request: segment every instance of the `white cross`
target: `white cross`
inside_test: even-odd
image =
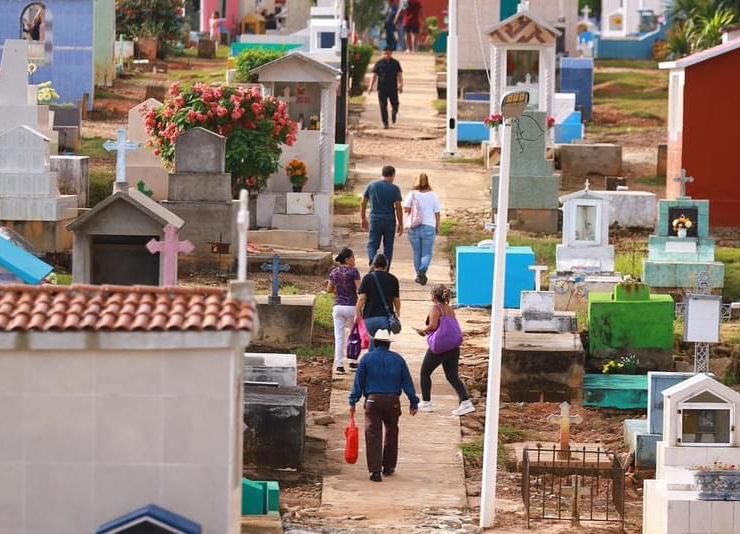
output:
[[[681,169],[679,177],[672,178],[674,182],[680,182],[680,196],[685,198],[686,194],[686,184],[694,181],[693,177],[687,175],[686,169]]]
[[[528,267],[528,269],[535,272],[535,291],[541,291],[541,274],[549,268],[545,265],[533,265]]]
[[[560,457],[569,457],[570,439],[570,427],[571,423],[575,424],[579,424],[583,421],[581,415],[570,416],[570,406],[568,402],[564,402],[560,404],[560,414],[552,414],[546,417],[548,422],[560,425]]]
[[[109,152],[117,151],[116,168],[116,180],[114,186],[114,192],[123,191],[128,191],[128,185],[126,175],[126,152],[137,150],[141,145],[140,143],[127,141],[127,134],[125,129],[117,129],[117,141],[106,141],[103,145],[104,149]]]
[[[590,190],[590,182],[587,178],[584,185],[585,187],[584,191],[589,192]]]
[[[189,241],[179,241],[177,235],[178,229],[174,226],[169,224],[164,227],[164,241],[158,241],[155,239],[150,240],[146,245],[147,250],[152,254],[159,253],[163,255],[164,270],[163,277],[164,286],[171,287],[177,285],[177,278],[178,256],[180,253],[189,254],[195,249],[194,245]]]
[[[582,15],[583,15],[584,21],[588,21],[591,10],[589,6],[587,5],[585,5],[581,11]]]
[[[246,281],[247,271],[247,257],[248,235],[249,220],[248,193],[246,189],[241,189],[239,197],[239,209],[237,213],[237,218],[236,222],[238,231],[238,243],[237,247],[238,255],[238,265],[237,280],[241,282]]]

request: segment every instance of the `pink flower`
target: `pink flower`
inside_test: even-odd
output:
[[[170,96],[177,96],[181,94],[181,89],[179,83],[175,82],[170,87],[168,92]]]
[[[231,113],[231,118],[234,120],[238,120],[243,116],[243,112],[241,109],[237,108]]]
[[[226,117],[229,113],[228,109],[226,107],[219,105],[216,109],[216,114],[221,118]]]

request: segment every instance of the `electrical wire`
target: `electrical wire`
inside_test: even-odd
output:
[[[478,0],[473,0],[474,15],[477,31],[480,50],[483,61],[484,68],[490,87],[491,81],[490,68],[488,64],[488,59],[489,55],[486,54],[483,42],[483,32],[481,27],[478,6]]]

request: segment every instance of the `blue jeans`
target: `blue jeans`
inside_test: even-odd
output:
[[[436,232],[434,226],[425,225],[421,225],[416,227],[409,229],[408,234],[413,251],[413,261],[415,270],[417,274],[426,273],[431,263],[433,254],[433,249],[436,236]]]
[[[372,338],[377,331],[381,329],[389,330],[389,322],[387,316],[374,316],[370,317],[364,318],[365,325],[368,333],[371,337],[369,350],[374,350],[374,342]],[[393,305],[390,302],[389,305]]]
[[[396,221],[395,216],[370,216],[369,235],[367,246],[367,250],[370,264],[371,264],[379,250],[382,238],[383,246],[383,253],[386,257],[388,261],[388,269],[389,271],[392,258],[396,227]]]

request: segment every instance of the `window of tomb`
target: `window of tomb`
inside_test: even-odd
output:
[[[20,20],[20,38],[29,41],[29,61],[36,63],[51,63],[52,31],[52,18],[50,10],[42,3],[38,2],[34,2],[26,6],[21,13]]]
[[[520,86],[530,84],[537,84],[539,77],[539,50],[507,50],[507,55],[506,86]]]
[[[680,423],[679,444],[690,446],[727,446],[733,442],[734,426],[734,408],[723,399],[708,391],[704,391],[679,405]]]
[[[589,205],[576,205],[575,224],[575,241],[595,242],[597,234],[597,206]]]

